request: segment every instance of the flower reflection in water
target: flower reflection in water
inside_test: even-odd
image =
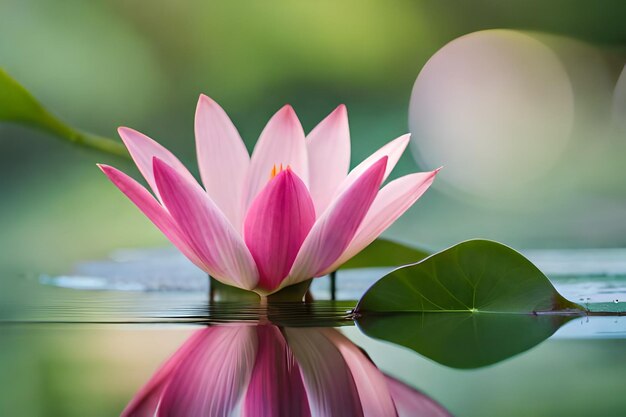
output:
[[[400,416],[436,417],[450,415],[440,405],[425,395],[383,374],[371,361],[363,351],[334,328],[281,328],[271,325],[241,325],[210,326],[194,333],[158,371],[133,399],[121,415],[130,417],[165,416],[198,417],[204,416],[365,416],[369,417]]]

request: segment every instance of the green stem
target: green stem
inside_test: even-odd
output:
[[[123,145],[108,138],[94,135],[87,133],[78,133],[74,143],[81,146],[89,148],[120,157],[129,158],[129,155],[126,149]]]
[[[336,285],[337,271],[332,271],[329,276],[330,280],[330,299],[334,301],[335,299],[336,301]]]
[[[120,157],[129,158],[130,156],[124,146],[119,142],[112,139],[77,130],[65,124],[47,112],[42,117],[41,123],[31,124],[31,125],[52,134],[57,137],[68,141],[79,146],[92,149]]]
[[[23,86],[0,67],[0,122],[16,123],[38,129],[80,146],[120,157],[129,158],[129,154],[119,141],[80,131],[65,123],[51,113]]]

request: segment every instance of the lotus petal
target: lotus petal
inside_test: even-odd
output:
[[[340,105],[314,128],[306,137],[306,142],[308,154],[309,172],[309,189],[315,205],[316,213],[321,214],[330,203],[339,186],[347,176],[350,164],[350,136],[347,112],[345,105]]]
[[[291,270],[289,277],[284,281],[282,286],[291,285],[315,276],[333,264],[345,250],[352,239],[375,198],[383,178],[388,157],[383,157],[367,170],[347,189],[329,207],[317,220],[301,247]]]
[[[235,230],[228,220],[197,182],[189,180],[161,160],[156,157],[153,163],[156,183],[163,200],[164,204],[182,231],[199,251],[211,273],[214,277],[228,284],[235,282],[237,286],[246,289],[251,289],[255,287],[258,281],[258,272],[253,259],[241,236]]]
[[[242,193],[250,160],[247,150],[237,130],[224,110],[214,101],[205,95],[201,95],[198,102],[195,119],[196,148],[199,168],[204,188],[215,203],[229,219],[234,227],[240,231],[243,215]]]
[[[304,132],[295,112],[291,106],[286,105],[277,112],[270,120],[261,134],[253,152],[244,191],[244,201],[246,209],[264,187],[268,180],[273,167],[281,164],[285,167],[289,167],[308,185],[308,162]]]
[[[253,202],[246,216],[244,227],[244,235],[245,241],[256,263],[259,273],[259,280],[258,285],[262,290],[273,291],[288,274],[300,248],[315,221],[315,212],[312,200],[305,185],[291,170],[287,168],[270,181],[264,189]]]

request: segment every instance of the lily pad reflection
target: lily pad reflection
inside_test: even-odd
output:
[[[437,362],[450,367],[470,369],[491,365],[528,350],[544,341],[563,325],[578,316],[548,314],[540,315],[469,313],[403,313],[373,316],[363,316],[357,320],[358,327],[368,336],[401,345]]]

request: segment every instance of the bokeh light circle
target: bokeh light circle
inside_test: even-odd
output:
[[[571,83],[563,66],[553,51],[532,36],[510,30],[487,30],[469,34],[454,40],[443,47],[423,67],[413,87],[409,112],[409,123],[412,134],[412,150],[419,163],[426,168],[445,165],[439,176],[444,182],[473,195],[496,199],[522,191],[547,174],[562,154],[570,137],[574,116],[574,97]]]

